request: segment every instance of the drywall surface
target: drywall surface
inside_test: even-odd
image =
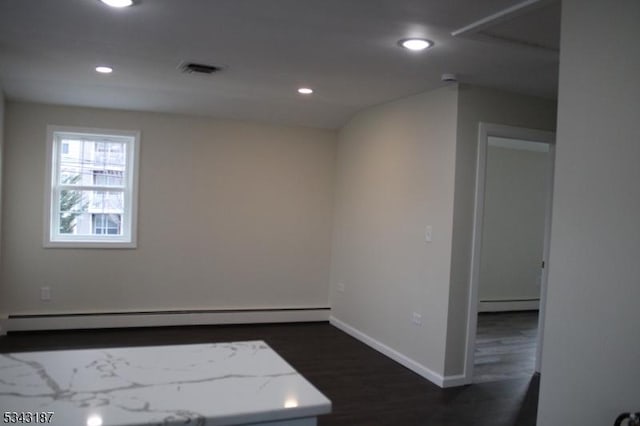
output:
[[[463,375],[465,358],[472,240],[478,139],[478,124],[484,122],[551,131],[555,131],[556,105],[555,101],[473,86],[460,85],[457,117],[457,137],[455,171],[455,188],[450,292],[448,312],[449,314],[447,336],[446,375]]]
[[[538,299],[540,295],[541,262],[543,255],[545,216],[549,194],[550,166],[550,153],[492,146],[490,136],[487,151],[487,161],[485,186],[483,232],[480,262],[479,301],[505,301]]]
[[[0,84],[0,240],[2,235],[2,207],[3,171],[4,157],[3,153],[4,149],[4,127],[5,105],[4,93]],[[7,307],[5,299],[0,296],[0,335],[6,332],[4,324],[4,320],[6,317]],[[2,250],[0,245],[0,295],[3,295],[3,284],[1,270],[2,272]]]
[[[545,333],[543,350],[538,425],[553,426],[567,424],[589,426],[613,424],[616,414],[627,411],[640,411],[640,341],[639,337],[640,260],[640,112],[640,51],[637,46],[640,35],[640,3],[636,0],[564,0],[563,6],[556,164]]]
[[[6,115],[4,232],[2,236],[4,289],[0,298],[12,314],[255,308],[326,307],[328,302],[328,291],[336,136],[334,131],[264,125],[175,115],[39,105],[8,102]],[[50,124],[141,131],[138,236],[138,249],[43,249],[43,210],[45,183],[46,126]],[[51,287],[51,302],[40,301],[40,286]]]
[[[374,340],[419,364],[437,375],[443,375],[452,230],[457,96],[457,86],[451,86],[367,109],[359,113],[340,131],[339,136],[331,277],[331,303],[333,316]],[[432,243],[425,243],[425,228],[432,225]],[[413,312],[422,315],[421,325],[412,324]]]

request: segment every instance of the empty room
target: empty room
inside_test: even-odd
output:
[[[474,425],[479,426],[640,425],[640,343],[638,339],[640,286],[640,83],[640,3],[636,0],[45,0],[0,0],[0,412],[3,424],[43,423],[61,426],[222,425]]]

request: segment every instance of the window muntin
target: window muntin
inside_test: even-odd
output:
[[[109,131],[97,131],[89,129],[71,129],[51,126],[49,130],[49,156],[50,172],[48,176],[49,199],[47,216],[45,246],[52,247],[135,247],[136,163],[139,135],[135,132]]]

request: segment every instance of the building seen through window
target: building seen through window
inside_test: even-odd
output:
[[[61,191],[60,204],[60,213],[61,217],[60,234],[120,235],[122,231],[121,225],[123,210],[123,179],[126,163],[126,150],[123,143],[113,142],[98,142],[80,139],[62,139],[62,147],[59,164],[61,184],[77,186],[78,190],[68,189]],[[90,186],[95,186],[97,190],[91,190]]]

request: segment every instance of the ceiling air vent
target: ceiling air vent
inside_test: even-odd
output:
[[[181,68],[182,72],[189,73],[208,74],[212,74],[221,71],[223,67],[219,67],[210,65],[188,62],[183,64],[182,63]]]

